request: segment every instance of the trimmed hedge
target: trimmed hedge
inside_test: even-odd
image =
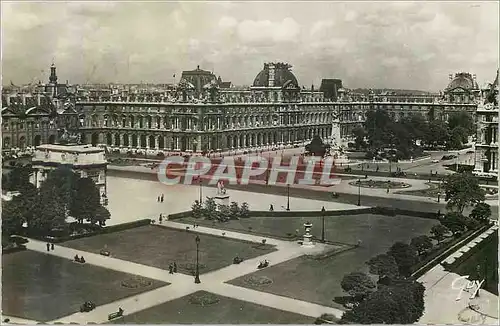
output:
[[[151,219],[144,219],[135,221],[124,223],[116,225],[104,227],[94,232],[90,232],[82,234],[63,236],[59,237],[35,236],[30,236],[36,239],[41,241],[45,241],[53,243],[58,243],[94,236],[100,234],[112,233],[143,226],[151,224]]]
[[[26,250],[26,246],[24,245],[18,245],[18,246],[5,249],[2,249],[2,255],[7,254],[9,254],[17,252],[24,251]]]
[[[250,217],[309,217],[330,216],[354,215],[367,214],[372,214],[390,216],[402,215],[423,218],[438,219],[437,214],[432,212],[423,212],[383,207],[376,207],[347,210],[313,211],[250,211]],[[168,215],[168,220],[182,219],[180,218],[192,217],[192,211],[186,211]]]

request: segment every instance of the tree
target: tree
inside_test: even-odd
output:
[[[218,214],[217,219],[221,222],[227,222],[230,218],[230,214],[231,214],[229,206],[221,204],[219,204],[218,207]]]
[[[329,146],[324,144],[322,140],[319,135],[314,135],[310,143],[305,146],[305,150],[315,156],[318,156],[323,157],[327,151]]]
[[[371,110],[367,112],[366,117],[364,124],[364,127],[367,133],[367,136],[370,148],[373,150],[379,150],[384,147],[391,143],[391,137],[390,126],[393,121],[386,110],[378,109],[376,110]]]
[[[389,249],[388,254],[393,256],[397,264],[400,275],[407,277],[411,275],[413,265],[418,262],[418,258],[415,251],[412,247],[407,244],[401,242],[397,242]]]
[[[5,201],[2,206],[2,237],[8,238],[11,235],[18,234],[21,232],[24,221],[24,214],[25,210],[23,201],[18,196],[9,201]]]
[[[450,137],[448,141],[448,148],[453,149],[460,149],[464,146],[462,145],[467,142],[468,134],[466,129],[462,127],[458,126],[459,127],[452,128],[450,133]]]
[[[375,290],[376,286],[372,280],[369,276],[363,273],[358,272],[354,272],[344,276],[342,280],[341,285],[342,289],[346,292],[358,302],[362,301],[367,295]]]
[[[444,239],[445,235],[449,230],[445,226],[441,224],[437,224],[432,227],[430,232],[433,236],[438,242],[438,244]]]
[[[204,212],[205,216],[206,219],[211,220],[217,219],[217,204],[216,204],[214,199],[213,198],[209,198],[207,197],[206,201],[205,199],[205,204],[203,212]]]
[[[466,207],[485,201],[485,193],[481,188],[477,179],[469,172],[463,172],[461,173],[457,173],[447,176],[445,180],[444,187],[447,203],[447,207],[462,213]]]
[[[484,222],[488,221],[492,213],[491,210],[491,206],[486,203],[482,202],[476,204],[469,216],[472,218],[482,222]]]
[[[366,143],[365,138],[367,135],[367,133],[365,129],[361,126],[357,126],[352,130],[352,134],[355,138],[355,148],[357,149],[361,149],[365,148],[367,144]]]
[[[98,223],[100,227],[101,226],[105,226],[107,220],[111,217],[110,213],[107,208],[101,205],[99,205],[96,210],[93,217],[90,221],[93,224]]]
[[[465,218],[461,213],[457,212],[448,212],[445,216],[441,221],[442,225],[444,226],[451,231],[454,236],[461,233],[465,231],[466,225]]]
[[[398,266],[393,256],[386,254],[381,254],[372,258],[366,263],[369,267],[369,272],[375,275],[378,275],[380,280],[387,277],[391,279],[396,278],[399,276]]]
[[[79,178],[69,167],[65,166],[60,166],[49,173],[46,180],[41,184],[40,188],[40,192],[51,193],[58,197],[65,211],[69,210],[70,208],[76,192],[76,183]]]
[[[100,196],[99,191],[94,181],[90,178],[81,178],[76,181],[74,198],[71,202],[70,212],[73,217],[78,220],[79,223],[83,223],[84,220],[93,221],[97,211],[101,205],[100,202]]]
[[[230,219],[238,219],[238,218],[240,214],[240,209],[238,205],[238,203],[233,201],[230,206]]]
[[[243,218],[248,218],[250,213],[249,208],[249,206],[247,202],[243,202],[240,209],[240,213],[239,216]]]
[[[432,147],[439,146],[444,146],[448,142],[449,138],[449,132],[446,123],[440,120],[434,120],[429,122],[426,135],[424,133],[424,140],[426,144]]]
[[[393,286],[381,287],[370,295],[358,305],[351,310],[345,312],[342,317],[342,322],[361,324],[413,324],[422,316],[424,309],[424,304],[423,297],[425,289],[419,282],[407,281]]]
[[[431,240],[428,236],[424,235],[422,235],[411,239],[410,246],[416,249],[419,255],[423,254],[427,251],[431,249],[432,249],[433,245]]]
[[[204,211],[202,204],[198,201],[200,200],[195,200],[195,201],[192,206],[192,216],[195,218],[200,218],[204,215],[203,213],[203,209]]]
[[[30,167],[22,166],[16,166],[7,174],[3,176],[2,184],[2,188],[8,191],[20,191],[22,187],[24,187],[31,182],[29,181],[32,170]]]
[[[450,115],[448,119],[448,125],[449,129],[453,131],[456,128],[462,128],[466,137],[470,135],[476,134],[476,130],[474,122],[472,117],[469,113],[465,112],[455,112]]]
[[[63,199],[59,197],[55,189],[51,187],[47,187],[43,189],[41,188],[33,209],[37,212],[33,216],[30,229],[39,235],[44,236],[51,234],[51,231],[62,228],[66,225],[66,210]]]

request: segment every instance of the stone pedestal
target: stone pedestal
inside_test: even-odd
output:
[[[219,209],[219,205],[223,205],[228,206],[230,205],[230,199],[229,201],[230,196],[226,194],[219,194],[213,197],[213,198],[217,206],[217,210]]]
[[[305,231],[305,235],[304,233],[302,247],[306,247],[311,248],[309,247],[314,247],[314,243],[312,241],[312,235],[310,234],[310,230],[312,226],[312,224],[313,223],[308,222],[304,223]]]

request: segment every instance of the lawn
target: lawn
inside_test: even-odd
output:
[[[113,257],[168,270],[169,264],[175,262],[178,267],[178,272],[193,275],[196,258],[196,245],[195,241],[196,233],[190,231],[171,229],[159,226],[145,226],[124,231],[94,236],[65,242],[64,245],[75,249],[98,253],[104,248],[108,249]],[[200,274],[216,270],[232,264],[236,255],[248,259],[269,253],[275,250],[274,246],[258,244],[202,234],[198,234],[200,238],[199,253],[199,260]]]
[[[229,283],[258,290],[340,308],[341,306],[332,301],[336,296],[345,296],[340,286],[341,280],[345,274],[355,271],[368,271],[365,262],[375,255],[386,252],[391,245],[397,241],[409,242],[411,238],[419,235],[428,234],[432,226],[438,222],[434,220],[402,216],[389,217],[378,215],[363,214],[359,215],[332,217],[325,217],[325,231],[327,240],[336,241],[344,243],[354,244],[361,239],[361,246],[352,250],[346,251],[330,257],[319,260],[308,257],[300,257],[233,280]],[[321,218],[268,218],[253,218],[232,222],[234,227],[242,223],[246,225],[252,224],[255,231],[273,232],[281,235],[300,227],[303,222],[309,220],[313,223],[312,235],[319,237],[321,233]],[[272,280],[271,284],[257,285],[248,278],[264,276]],[[303,227],[299,229],[303,235]]]
[[[149,286],[134,289],[122,286],[122,282],[131,281],[138,276],[115,271],[96,266],[80,264],[58,257],[33,251],[23,251],[2,256],[2,304],[3,314],[41,321],[50,321],[77,312],[84,301],[91,300],[97,305],[102,305],[163,286],[168,284],[156,280],[142,279],[150,282]]]
[[[414,190],[406,191],[399,191],[394,193],[399,194],[418,196],[429,197],[437,198],[439,192],[441,192],[441,198],[444,202],[444,190],[441,189],[438,184],[432,183],[425,183],[429,186],[428,187],[427,189]]]
[[[234,299],[211,294],[203,291],[201,291],[139,312],[131,315],[128,315],[113,322],[115,324],[314,324],[314,319],[309,317]],[[207,305],[193,304],[192,301],[193,296],[207,296],[219,300],[216,303]]]

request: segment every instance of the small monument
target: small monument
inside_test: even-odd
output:
[[[311,248],[309,247],[314,247],[314,244],[311,239],[312,239],[312,234],[311,236],[310,231],[312,227],[312,223],[308,222],[306,222],[305,224],[304,222],[305,231],[305,235],[304,233],[302,247],[306,247]]]
[[[213,198],[218,208],[220,204],[221,205],[229,206],[230,204],[229,197],[230,197],[227,193],[222,180],[220,180],[217,184],[217,194]]]

